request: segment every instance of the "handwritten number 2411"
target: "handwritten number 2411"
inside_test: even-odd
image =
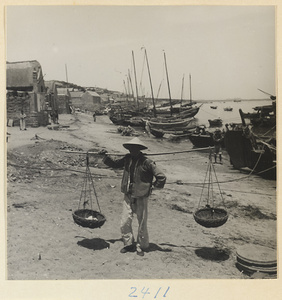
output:
[[[158,295],[161,297],[166,297],[167,293],[170,288],[170,287],[167,288],[163,295],[162,294],[160,291],[161,291],[161,287],[160,287],[154,296],[154,299],[156,299]],[[129,297],[138,297],[137,294],[137,288],[135,287],[131,287],[131,290],[133,290],[129,295]],[[142,299],[143,298],[147,295],[152,294],[149,292],[149,288],[146,289],[144,286],[143,289],[142,288],[141,292],[143,295]]]

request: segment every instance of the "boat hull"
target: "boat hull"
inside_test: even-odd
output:
[[[208,120],[210,127],[218,127],[222,126],[222,120],[220,119],[215,119],[213,120]]]
[[[248,138],[243,134],[243,130],[230,130],[225,133],[225,146],[227,151],[230,158],[230,161],[234,168],[240,169],[246,167],[250,168],[263,177],[270,179],[276,179],[276,152],[272,151],[270,147],[263,143],[259,141],[255,142],[255,141]]]
[[[181,128],[186,127],[191,121],[191,119],[166,119],[168,120],[162,119],[151,119],[149,122],[148,120],[150,128],[157,129],[162,129],[164,130]]]
[[[214,146],[214,142],[212,136],[210,135],[192,134],[189,137],[190,140],[195,147],[200,148],[205,148],[210,146]]]

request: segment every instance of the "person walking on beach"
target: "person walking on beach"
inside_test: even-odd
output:
[[[124,169],[121,185],[121,192],[124,193],[123,210],[120,228],[124,246],[120,251],[122,253],[137,251],[137,255],[144,256],[144,252],[149,246],[149,237],[147,228],[148,206],[148,199],[153,187],[154,189],[160,189],[164,187],[166,181],[166,177],[163,172],[159,169],[153,161],[148,158],[140,151],[148,148],[136,137],[122,145],[130,152],[120,159],[114,159],[109,156],[105,150],[101,150],[99,153],[104,155],[103,162],[107,165],[113,168],[119,168],[123,167]],[[135,244],[132,227],[133,214],[137,214],[138,226],[138,231],[137,240]]]
[[[213,134],[214,148],[214,162],[217,163],[217,155],[219,156],[220,164],[222,164],[222,151],[221,147],[223,139],[223,137],[220,129],[218,127]]]
[[[95,123],[96,121],[96,113],[94,111],[93,115],[93,119]]]
[[[23,109],[21,109],[21,112],[19,117],[20,121],[20,130],[26,130],[26,125],[25,123],[26,115],[23,111]]]

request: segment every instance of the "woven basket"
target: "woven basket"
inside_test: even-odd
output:
[[[77,210],[71,215],[73,215],[73,219],[75,223],[83,227],[94,228],[98,228],[102,226],[105,222],[106,220],[104,216],[100,213],[99,212],[87,209],[79,209],[81,210]]]
[[[197,210],[193,215],[196,222],[201,225],[208,228],[213,228],[221,226],[226,223],[226,222],[228,218],[228,214],[226,210],[219,208],[204,208]]]

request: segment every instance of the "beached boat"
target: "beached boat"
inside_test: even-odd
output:
[[[190,140],[193,145],[198,148],[205,148],[210,146],[214,146],[214,142],[212,136],[212,134],[208,133],[206,134],[191,134],[189,137]]]
[[[203,129],[198,130],[190,135],[189,138],[192,143],[195,147],[201,148],[205,148],[210,146],[214,146],[213,134],[215,133],[207,131],[206,130],[202,128]],[[224,143],[224,136],[222,132],[222,136],[223,136],[221,144],[222,148],[226,147],[225,146]]]
[[[200,108],[203,104],[202,104],[198,106],[181,106],[175,107],[177,106],[172,106],[172,108],[164,107],[166,108],[156,109],[156,114],[162,116],[177,116],[180,118],[191,118],[193,117],[199,112]]]
[[[178,128],[182,128],[187,126],[194,120],[192,119],[188,119],[170,118],[153,118],[148,121],[150,128],[157,129],[161,129],[166,130],[171,129],[169,130],[174,130]]]
[[[152,135],[159,138],[164,136],[166,133],[166,135],[175,136],[186,136],[186,137],[193,133],[194,129],[195,131],[195,126],[191,125],[190,127],[189,125],[184,127],[173,128],[159,129],[151,127],[149,128]]]
[[[228,107],[224,108],[224,111],[232,111],[234,109],[231,107]]]
[[[255,127],[275,127],[276,125],[276,96],[273,95],[260,89],[257,89],[260,91],[265,94],[269,96],[269,97],[272,101],[272,105],[268,105],[258,106],[253,108],[254,112],[250,113],[246,113],[240,112],[242,117],[242,118],[246,118],[250,120],[251,124]]]
[[[200,107],[195,108],[191,106],[182,109],[181,102],[179,107],[175,108],[172,103],[170,89],[165,52],[164,53],[164,58],[168,89],[169,97],[169,111],[167,106],[163,109],[167,114],[161,114],[161,117],[159,116],[160,112],[156,108],[153,101],[154,108],[154,112],[155,117],[148,120],[148,124],[151,129],[160,130],[176,130],[180,127],[185,127],[193,120],[192,117],[199,111]],[[146,49],[145,50],[145,56],[147,63],[152,95],[153,100],[153,93],[149,68]]]
[[[164,136],[165,132],[161,129],[159,129],[149,128],[151,134],[157,138],[162,138]]]
[[[256,126],[267,127],[272,127],[276,125],[276,102],[274,101],[271,105],[257,106],[252,109],[256,112],[250,113],[243,113],[244,117],[245,118],[249,119],[252,125]]]
[[[210,127],[218,127],[222,126],[222,119],[220,118],[216,118],[218,119],[212,119],[214,120],[209,119],[208,121],[210,125]]]
[[[210,106],[210,108],[215,109],[217,109],[217,106]]]
[[[226,132],[225,137],[225,143],[226,149],[230,158],[230,162],[234,168],[240,169],[246,167],[247,167],[257,173],[263,177],[271,179],[276,179],[276,143],[274,139],[271,139],[267,142],[266,142],[255,137],[247,126],[242,126],[241,128],[237,126],[236,130],[230,130]]]
[[[179,113],[179,117],[182,118],[191,118],[195,116],[199,111],[201,107],[204,104],[202,104],[198,106],[190,107],[189,109],[185,109],[182,107],[181,111]]]
[[[230,162],[234,168],[240,169],[246,167],[252,170],[259,175],[266,178],[272,179],[276,179],[276,138],[274,134],[268,138],[255,135],[250,127],[246,125],[242,111],[240,109],[240,114],[242,119],[242,123],[231,127],[231,130],[227,130],[225,134],[225,146],[230,158]],[[229,126],[226,127],[229,129]]]

